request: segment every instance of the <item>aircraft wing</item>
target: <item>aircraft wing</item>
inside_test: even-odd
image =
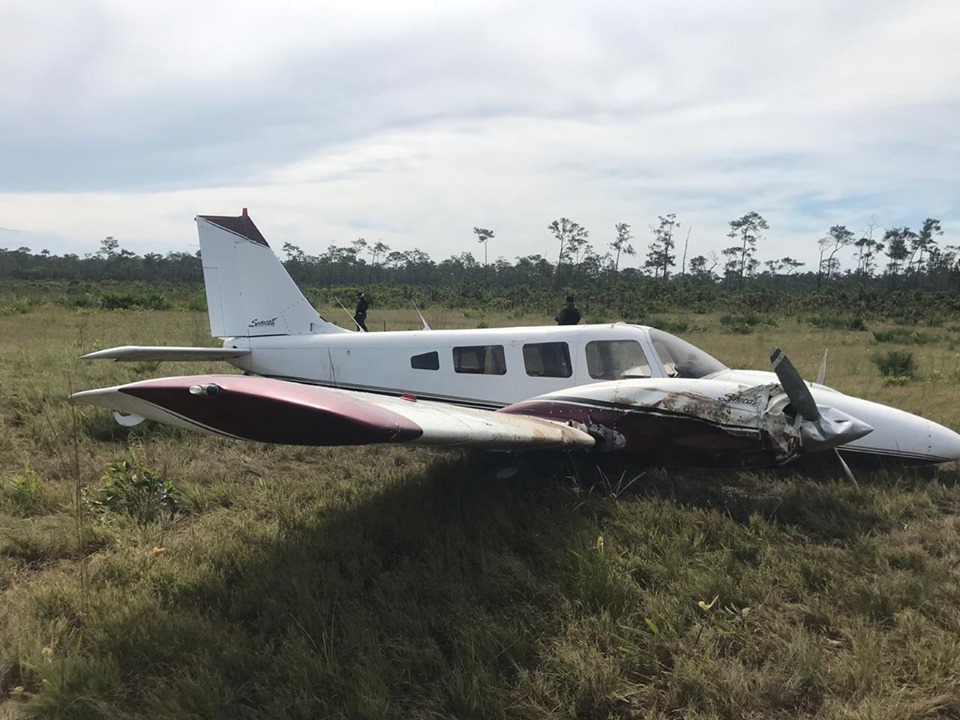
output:
[[[225,360],[241,357],[250,353],[250,349],[156,346],[122,346],[84,354],[80,359],[90,360],[99,359],[111,359],[117,361],[202,361]]]
[[[562,449],[593,448],[597,441],[588,433],[564,422],[430,402],[314,386],[254,376],[228,375],[206,375],[163,378],[75,393],[72,400],[113,409],[119,422],[130,426],[144,418],[202,432],[271,443],[320,446],[395,443],[499,449],[557,448]]]

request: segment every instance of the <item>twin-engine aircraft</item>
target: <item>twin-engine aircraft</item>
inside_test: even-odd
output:
[[[785,464],[803,455],[838,450],[848,457],[888,458],[914,464],[960,460],[960,435],[940,425],[900,410],[848,396],[823,385],[805,382],[779,349],[772,354],[773,372],[732,370],[688,342],[655,328],[626,324],[462,330],[428,330],[369,333],[347,331],[321,318],[297,287],[245,210],[239,217],[197,216],[211,333],[224,340],[221,348],[127,346],[91,353],[84,359],[145,360],[225,360],[246,374],[170,377],[75,393],[73,400],[110,408],[121,425],[135,425],[145,418],[189,429],[241,439],[296,445],[351,445],[393,443],[517,450],[543,448],[632,454],[644,462],[669,466],[754,467]]]

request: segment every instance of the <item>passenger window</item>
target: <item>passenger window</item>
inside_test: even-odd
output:
[[[544,377],[556,377],[567,378],[572,376],[572,367],[567,343],[561,342],[553,342],[549,343],[525,344],[522,349],[525,368],[527,376]]]
[[[614,380],[625,378],[651,378],[651,369],[641,346],[636,340],[614,340],[612,341],[592,341],[587,343],[586,348],[587,369],[590,377],[595,379]]]
[[[453,347],[453,359],[455,372],[460,373],[502,375],[506,373],[506,366],[503,346],[496,345],[492,346]]]
[[[439,370],[439,357],[438,352],[434,351],[411,357],[411,368],[415,369],[434,370]]]

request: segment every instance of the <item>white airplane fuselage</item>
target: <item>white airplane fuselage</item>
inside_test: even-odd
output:
[[[559,389],[622,377],[614,359],[599,355],[604,347],[627,348],[638,358],[643,357],[647,364],[628,367],[636,371],[630,377],[665,377],[669,376],[651,341],[648,328],[620,323],[605,325],[385,332],[242,338],[226,339],[224,348],[250,349],[251,353],[229,361],[248,373],[307,383],[395,395],[405,394],[463,405],[496,408]],[[593,361],[588,363],[588,345]]]

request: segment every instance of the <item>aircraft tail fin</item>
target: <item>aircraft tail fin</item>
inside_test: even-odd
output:
[[[272,335],[300,335],[330,333],[347,331],[329,322],[319,315],[296,285],[244,208],[241,216],[197,216],[204,279],[212,335],[216,337],[248,337]]]

